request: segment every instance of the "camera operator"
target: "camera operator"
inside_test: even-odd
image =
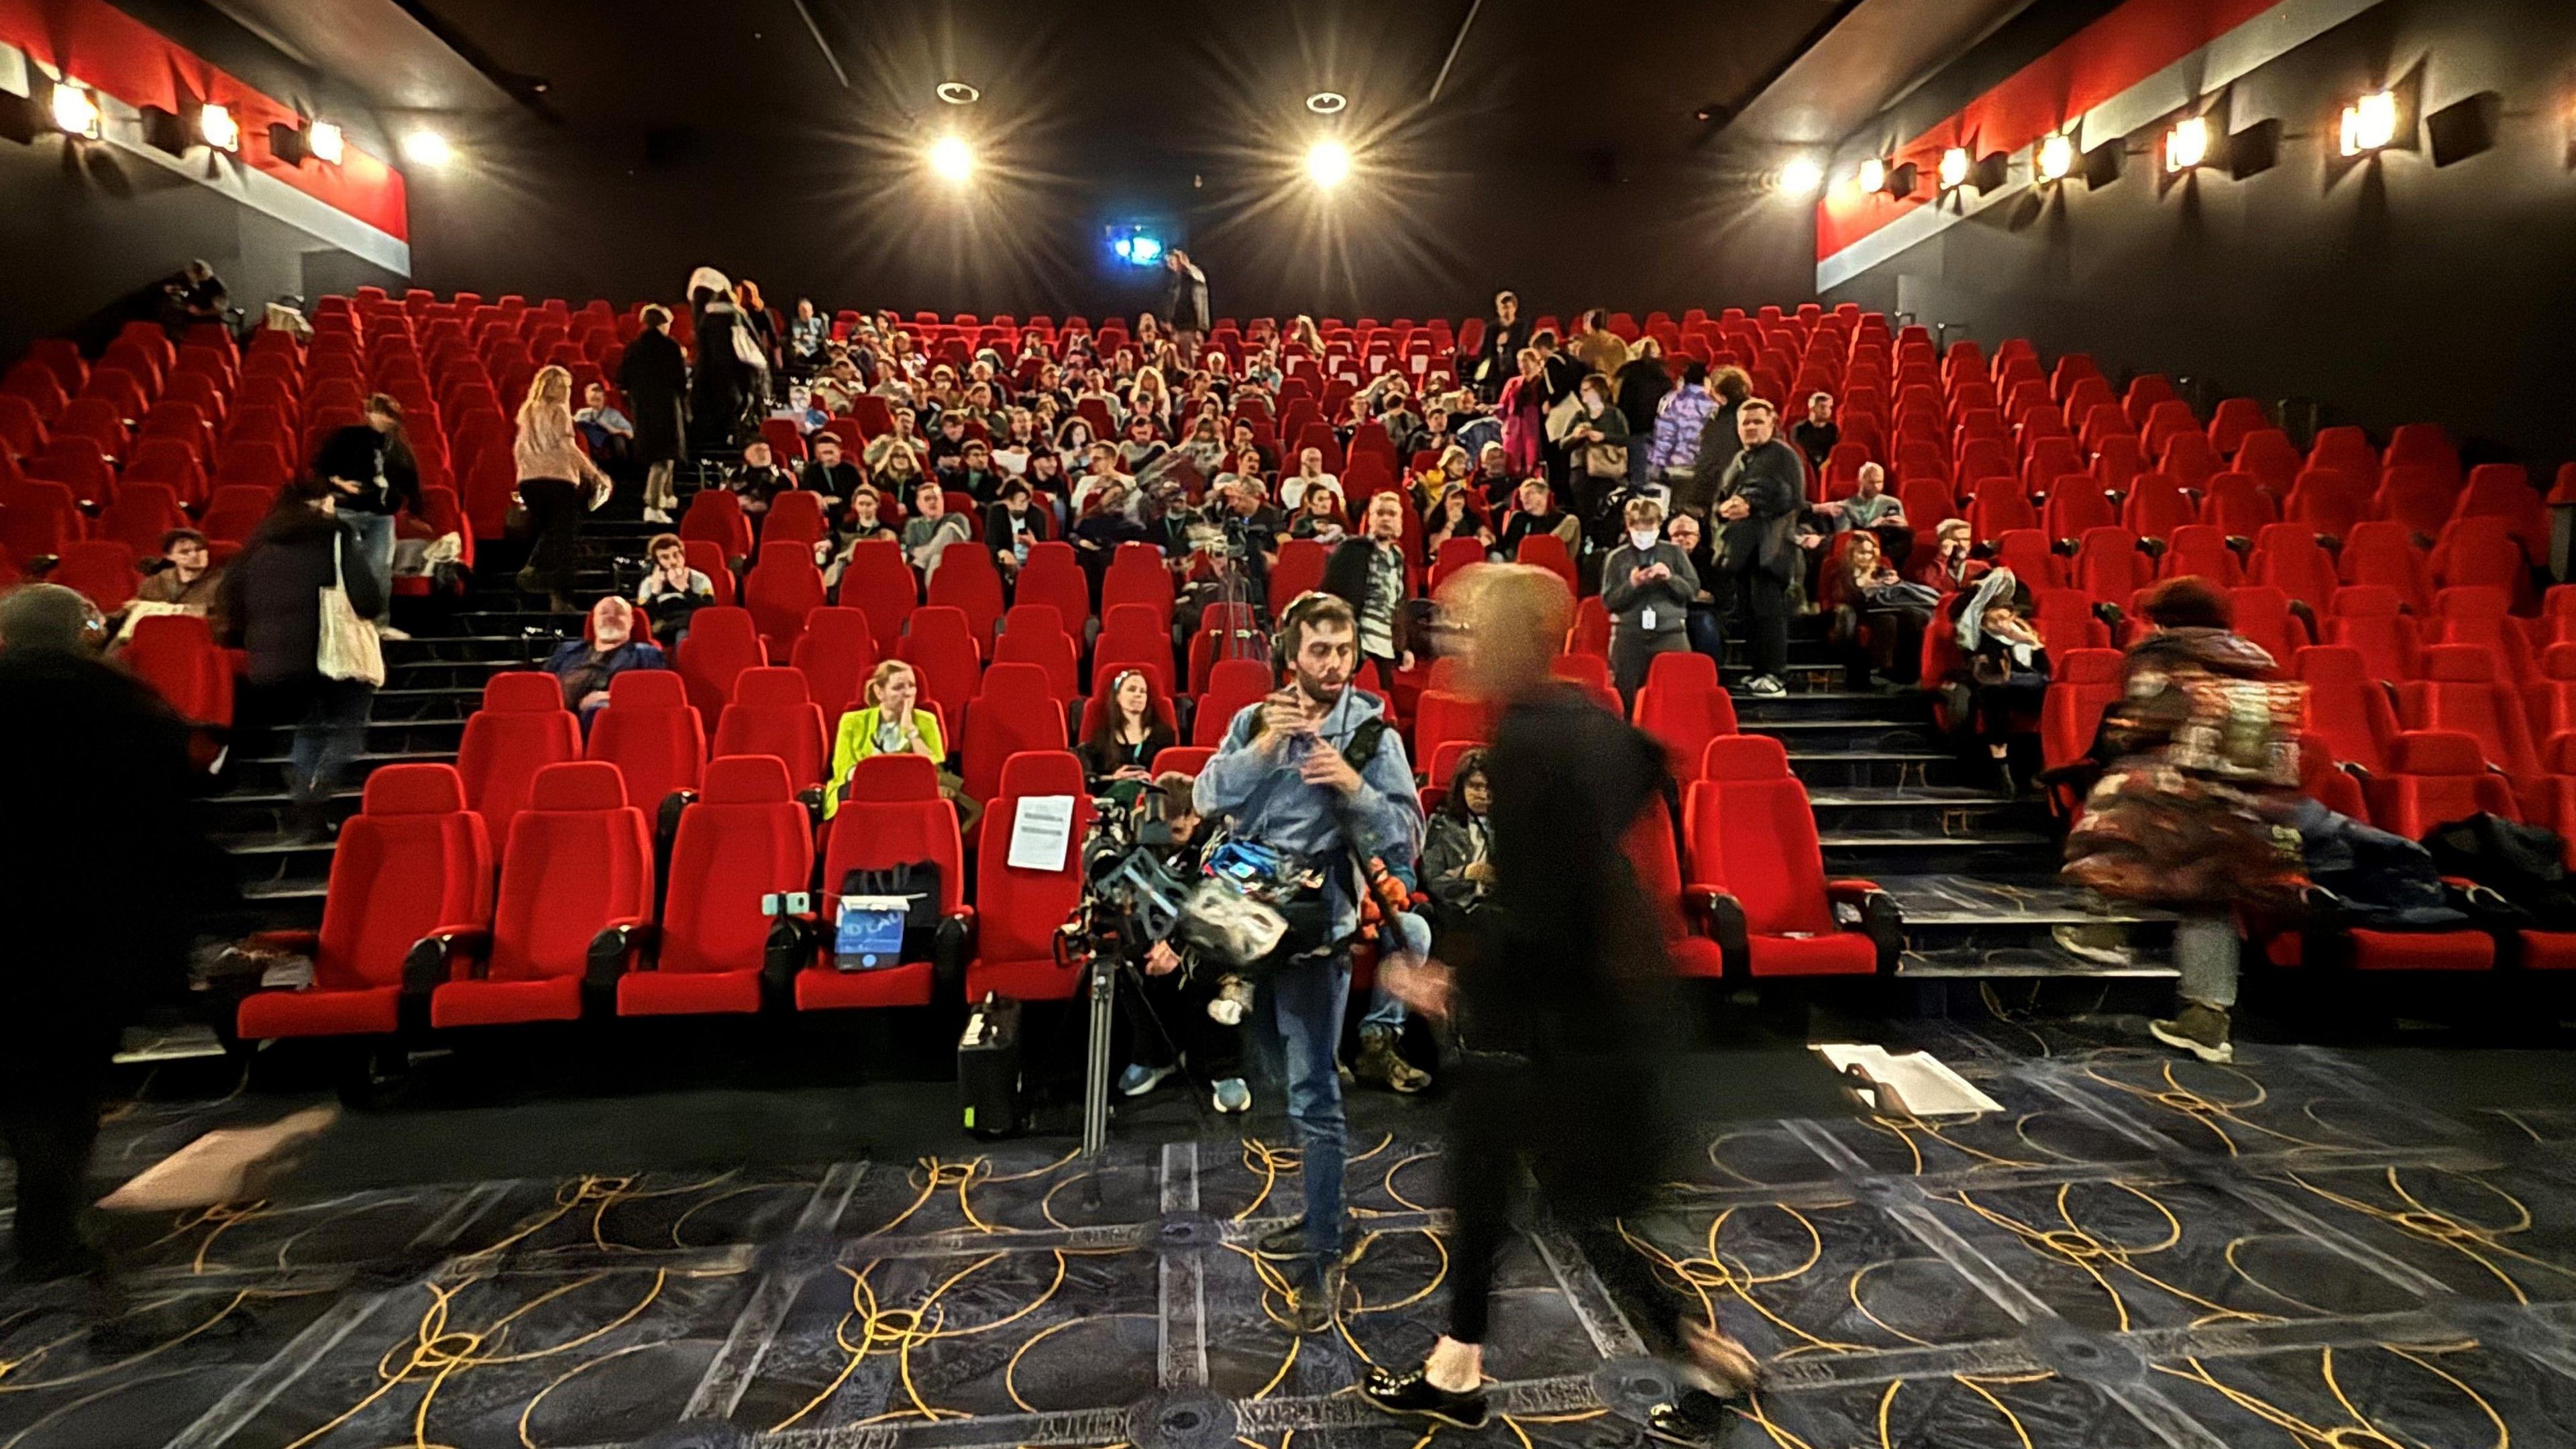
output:
[[[1417,857],[1422,824],[1406,755],[1376,696],[1351,686],[1359,651],[1359,626],[1347,602],[1330,595],[1309,593],[1292,602],[1279,617],[1277,649],[1291,685],[1236,714],[1217,753],[1197,779],[1194,802],[1202,816],[1230,816],[1237,837],[1307,858],[1322,874],[1320,893],[1283,911],[1291,929],[1267,965],[1255,1013],[1284,1068],[1288,1112],[1302,1146],[1305,1201],[1302,1227],[1269,1235],[1260,1248],[1305,1262],[1292,1311],[1300,1331],[1320,1332],[1332,1322],[1341,1283],[1345,1125],[1336,1061],[1350,976],[1349,946],[1362,923],[1360,858],[1375,857],[1409,863]]]

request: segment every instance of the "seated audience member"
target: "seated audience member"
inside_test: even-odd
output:
[[[970,439],[966,426],[966,415],[961,409],[940,413],[928,442],[927,459],[930,470],[936,476],[951,477],[962,468],[965,448]]]
[[[1338,494],[1322,488],[1310,488],[1305,493],[1290,525],[1290,537],[1300,539],[1314,539],[1328,546],[1338,544],[1348,533]]]
[[[1177,738],[1152,707],[1150,680],[1141,670],[1121,671],[1110,685],[1111,708],[1105,712],[1099,727],[1083,740],[1078,750],[1092,794],[1108,796],[1123,805],[1131,804],[1151,777],[1150,766],[1161,750],[1177,743]]]
[[[806,384],[799,382],[789,386],[785,402],[771,416],[784,418],[794,424],[800,436],[809,436],[830,423],[830,413],[815,397]]]
[[[1001,481],[1007,476],[993,466],[989,445],[979,439],[969,441],[961,455],[958,469],[947,481],[947,486],[965,492],[981,507],[998,501]]]
[[[594,381],[584,388],[584,407],[574,414],[574,423],[582,434],[595,460],[603,464],[625,461],[633,453],[635,426],[625,414],[610,404],[605,385]]]
[[[1958,636],[1961,652],[1968,658],[1975,729],[1986,745],[1997,786],[2009,795],[2020,791],[2009,762],[2015,718],[2037,716],[2050,678],[2050,662],[2037,630],[2015,607],[2012,589],[1981,590],[1970,598],[1959,619]]]
[[[911,407],[893,409],[893,428],[867,441],[862,451],[862,462],[870,475],[881,474],[887,466],[888,455],[897,450],[920,453],[924,441],[916,431],[917,414]],[[917,455],[914,460],[917,465],[922,460]]]
[[[1319,448],[1308,447],[1299,451],[1297,472],[1281,481],[1279,493],[1281,505],[1292,510],[1300,508],[1307,491],[1319,489],[1331,493],[1346,512],[1347,502],[1339,477],[1323,470],[1323,456]]]
[[[821,433],[810,444],[811,456],[801,471],[800,486],[835,500],[848,499],[861,484],[862,476],[859,469],[844,457],[838,436]]]
[[[855,398],[865,393],[858,367],[847,355],[831,362],[811,383],[811,395],[815,401],[835,414],[848,414]]]
[[[1095,436],[1091,421],[1077,414],[1065,418],[1058,427],[1055,436],[1059,458],[1069,474],[1081,474],[1091,468],[1096,445],[1103,440]]]
[[[898,659],[879,662],[864,689],[862,707],[844,714],[836,726],[830,785],[826,797],[826,818],[833,815],[846,795],[849,778],[859,762],[878,754],[911,753],[931,760],[938,769],[940,794],[957,806],[961,831],[970,830],[981,815],[981,805],[964,795],[961,779],[945,767],[946,750],[937,715],[919,707],[919,678],[911,665]]]
[[[1876,462],[1863,464],[1856,479],[1856,492],[1846,499],[1814,505],[1810,512],[1828,519],[1832,533],[1868,530],[1877,536],[1882,554],[1901,571],[1910,561],[1913,548],[1913,531],[1899,498],[1886,490],[1884,469]]]
[[[1231,461],[1224,471],[1215,474],[1210,485],[1211,489],[1219,491],[1229,489],[1239,480],[1249,480],[1257,486],[1261,486],[1267,496],[1266,474],[1257,449],[1248,446],[1234,454]]]
[[[1964,517],[1943,521],[1936,529],[1933,548],[1918,551],[1912,569],[1914,579],[1946,594],[1971,587],[1989,571],[1989,563],[1970,557],[1973,527]]]
[[[658,670],[668,668],[662,648],[633,638],[634,608],[622,597],[610,596],[598,600],[589,613],[589,638],[565,640],[541,667],[557,677],[563,687],[566,706],[579,712],[585,732],[596,713],[608,704],[610,682],[619,674],[633,670]]]
[[[1918,675],[1923,632],[1939,599],[1937,592],[1924,584],[1906,581],[1885,560],[1874,533],[1856,532],[1837,536],[1822,569],[1817,596],[1820,607],[1832,617],[1833,639],[1845,650],[1848,687],[1856,692],[1868,689],[1872,669],[1891,681],[1908,684]]]
[[[936,570],[940,556],[953,543],[967,541],[971,536],[971,526],[966,518],[947,513],[943,487],[937,479],[926,479],[916,487],[913,514],[904,526],[901,537],[907,561],[926,578]]]
[[[799,298],[786,329],[787,366],[791,372],[801,375],[812,370],[820,359],[829,336],[829,322],[818,314],[811,298]]]
[[[1031,459],[1037,452],[1050,451],[1038,443],[1034,417],[1026,407],[1014,407],[1008,410],[1005,426],[997,434],[997,440],[991,448],[993,466],[1008,476],[1025,476]]]
[[[1467,750],[1456,763],[1442,804],[1427,817],[1418,873],[1420,889],[1431,899],[1435,925],[1445,933],[1466,923],[1484,905],[1492,877],[1491,861],[1492,835],[1488,815],[1491,803],[1484,748]]]
[[[641,583],[635,603],[650,622],[654,635],[667,646],[676,647],[696,610],[713,604],[716,596],[711,578],[688,565],[685,547],[678,537],[667,533],[653,536],[646,548],[650,569]]]
[[[1170,450],[1157,436],[1157,424],[1152,416],[1140,413],[1128,419],[1124,439],[1115,446],[1115,461],[1120,472],[1133,475],[1158,461]]]
[[[1427,518],[1441,497],[1454,489],[1464,488],[1474,471],[1473,463],[1464,449],[1453,446],[1441,454],[1432,466],[1416,476],[1412,483],[1413,499],[1417,511]]]
[[[1051,450],[1042,448],[1031,455],[1024,477],[1041,507],[1060,516],[1067,504],[1073,479],[1066,474],[1061,458]]]
[[[1123,543],[1149,541],[1149,531],[1137,516],[1131,495],[1132,480],[1110,478],[1092,491],[1072,531],[1072,539],[1084,566],[1093,576],[1095,588],[1117,548]]]
[[[836,527],[837,547],[824,571],[825,589],[837,593],[859,543],[878,541],[902,542],[899,532],[882,518],[883,497],[872,484],[862,484],[852,496],[846,518]]]
[[[1053,519],[1045,508],[1032,506],[1032,490],[1025,479],[1009,478],[1001,484],[998,501],[990,505],[985,514],[985,544],[992,550],[1006,578],[1027,562],[1031,545],[1053,538]]]
[[[774,464],[771,445],[765,440],[755,439],[744,448],[742,463],[726,476],[725,487],[739,496],[741,509],[745,515],[756,517],[765,514],[774,496],[797,486],[794,477]]]
[[[1601,569],[1602,602],[1613,623],[1608,656],[1622,700],[1633,708],[1635,694],[1644,682],[1655,654],[1686,649],[1689,608],[1702,584],[1683,549],[1662,537],[1663,508],[1651,498],[1633,496],[1623,508],[1626,540],[1609,554]]]
[[[1188,435],[1176,450],[1185,456],[1202,477],[1212,477],[1225,468],[1232,455],[1225,445],[1217,417],[1203,413],[1192,422]]]
[[[1499,441],[1484,442],[1478,450],[1478,465],[1470,483],[1485,501],[1489,511],[1509,509],[1518,491],[1518,480],[1510,473],[1508,452]]]
[[[1687,633],[1691,649],[1715,659],[1722,656],[1722,642],[1711,585],[1717,577],[1713,555],[1700,520],[1690,514],[1676,512],[1667,517],[1665,537],[1688,557],[1700,582],[1689,608]]]
[[[1250,422],[1238,420],[1233,425],[1229,434],[1227,452],[1239,460],[1247,453],[1252,455],[1256,470],[1266,476],[1275,462],[1269,451],[1260,444]]]
[[[899,500],[910,496],[928,476],[922,465],[920,452],[907,446],[887,453],[883,464],[870,470],[871,481],[884,498]]]
[[[1834,419],[1835,400],[1829,392],[1817,391],[1808,398],[1807,416],[1792,429],[1792,441],[1806,457],[1811,469],[1821,473],[1833,449],[1840,442],[1840,430]]]
[[[168,530],[160,541],[162,558],[146,566],[146,576],[135,592],[135,601],[171,606],[201,616],[208,613],[219,584],[219,573],[211,566],[208,539],[192,527]]]
[[[1136,514],[1136,479],[1119,467],[1117,447],[1105,441],[1091,445],[1087,470],[1074,484],[1070,505],[1075,514],[1088,516],[1099,494],[1112,483],[1119,484],[1122,509],[1132,517]]]
[[[1467,484],[1461,482],[1449,486],[1425,516],[1425,564],[1436,561],[1442,546],[1453,537],[1474,537],[1490,552],[1496,540],[1484,517],[1479,500]]]
[[[1533,534],[1553,534],[1564,545],[1570,558],[1576,556],[1579,537],[1579,523],[1572,514],[1558,509],[1554,493],[1542,479],[1532,478],[1521,481],[1516,495],[1517,507],[1508,519],[1495,551],[1498,561],[1515,561],[1521,543]]]

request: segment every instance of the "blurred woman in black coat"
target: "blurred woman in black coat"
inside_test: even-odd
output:
[[[1442,592],[1450,637],[1464,642],[1468,688],[1506,703],[1485,762],[1491,789],[1492,879],[1475,962],[1454,974],[1442,963],[1389,960],[1380,979],[1427,1015],[1452,1019],[1456,1059],[1445,1162],[1454,1208],[1450,1326],[1419,1369],[1372,1369],[1361,1390],[1380,1409],[1475,1428],[1487,1415],[1481,1373],[1494,1273],[1524,1165],[1549,1207],[1635,1321],[1648,1345],[1703,1392],[1657,1406],[1649,1418],[1659,1437],[1713,1438],[1723,1419],[1714,1400],[1747,1392],[1757,1375],[1752,1358],[1712,1322],[1688,1321],[1639,1255],[1623,1241],[1616,1220],[1642,1206],[1660,1176],[1659,1070],[1668,1046],[1670,972],[1659,923],[1622,847],[1641,811],[1661,808],[1666,766],[1658,743],[1549,674],[1549,663],[1571,620],[1574,602],[1560,577],[1518,564],[1468,568]]]
[[[320,672],[321,592],[338,578],[359,618],[372,617],[385,602],[350,527],[336,516],[337,490],[316,477],[290,484],[223,575],[216,615],[228,633],[225,641],[246,650],[248,689],[241,708],[245,735],[261,727],[293,729],[289,786],[294,826],[307,839],[327,836],[330,797],[360,746],[375,687],[362,681],[329,678]],[[237,744],[236,757],[247,759],[267,752]]]

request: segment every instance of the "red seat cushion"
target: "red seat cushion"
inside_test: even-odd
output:
[[[438,1028],[576,1019],[581,1015],[581,977],[577,974],[534,979],[454,981],[440,985],[432,995],[431,1024]]]
[[[1751,974],[1757,976],[1790,976],[1871,974],[1877,969],[1876,943],[1865,934],[1838,932],[1808,937],[1752,935],[1747,938]]]
[[[260,992],[242,1001],[236,1027],[242,1038],[253,1040],[294,1037],[390,1034],[397,1029],[399,985],[355,989]]]
[[[912,1007],[931,1005],[935,979],[934,965],[929,962],[909,962],[889,969],[849,972],[817,967],[798,971],[795,980],[795,1003],[800,1010]]]
[[[2564,971],[2576,970],[2576,932],[2526,931],[2520,933],[2520,960],[2523,968],[2533,970]]]
[[[618,981],[617,1008],[619,1015],[751,1013],[760,1009],[760,970],[756,968],[734,971],[647,971],[624,974]]]
[[[2391,971],[2486,971],[2493,967],[2495,958],[2493,938],[2481,932],[2465,931],[2407,933],[2352,929],[2351,963],[2355,969]]]

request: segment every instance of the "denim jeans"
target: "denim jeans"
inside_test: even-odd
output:
[[[1689,610],[1687,620],[1687,632],[1692,650],[1715,659],[1721,658],[1725,649],[1717,613],[1712,605],[1694,603]]]
[[[1382,977],[1373,987],[1370,1005],[1360,1025],[1363,1037],[1376,1033],[1393,1033],[1401,1031],[1409,1018],[1407,1004],[1387,990]],[[1428,957],[1431,946],[1431,929],[1428,920],[1417,910],[1396,915],[1393,925],[1403,938],[1403,949],[1416,957]]]
[[[352,510],[339,516],[351,526],[357,546],[357,555],[367,561],[378,587],[379,595],[385,601],[385,607],[377,616],[378,623],[389,619],[393,560],[396,538],[395,517],[391,515]]]
[[[374,687],[362,682],[327,679],[315,674],[311,679],[309,700],[301,717],[296,721],[290,750],[290,795],[299,803],[325,803],[361,749]]]
[[[1274,971],[1263,994],[1262,1008],[1269,1026],[1267,1044],[1279,1052],[1288,1114],[1297,1134],[1303,1164],[1304,1228],[1308,1252],[1320,1260],[1338,1256],[1342,1242],[1347,1131],[1338,1072],[1338,1051],[1349,986],[1350,966],[1347,953],[1289,965]]]

